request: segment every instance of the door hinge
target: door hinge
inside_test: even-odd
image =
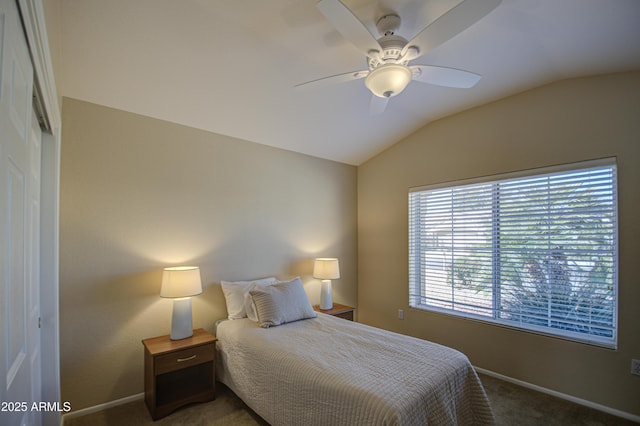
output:
[[[40,330],[41,326],[41,317],[39,317],[38,320],[38,327]]]

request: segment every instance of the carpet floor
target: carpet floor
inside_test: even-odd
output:
[[[485,375],[480,376],[492,406],[498,425],[536,426],[534,425],[559,426],[585,425],[592,426],[614,426],[635,425],[636,423],[535,391]],[[223,385],[217,383],[217,399],[209,403],[195,404],[181,409],[164,418],[154,422],[147,411],[144,401],[140,400],[82,416],[65,419],[64,426],[105,426],[110,425],[139,426],[150,425],[163,426],[167,425],[178,426],[267,426],[269,425],[243,403],[235,394]]]

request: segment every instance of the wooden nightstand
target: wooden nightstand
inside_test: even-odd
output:
[[[341,304],[333,303],[333,308],[328,310],[323,310],[319,308],[319,305],[314,305],[313,308],[315,311],[320,312],[334,316],[346,319],[352,321],[354,320],[354,312],[355,308]]]
[[[161,336],[142,340],[145,351],[144,361],[145,389],[145,401],[152,418],[156,420],[165,416],[184,405],[196,402],[203,402],[215,399],[215,343],[218,339],[203,329],[196,329],[191,337],[185,339],[172,341],[169,335]]]

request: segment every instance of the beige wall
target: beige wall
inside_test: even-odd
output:
[[[141,339],[170,332],[171,301],[159,297],[161,268],[172,265],[197,264],[201,269],[204,293],[193,298],[194,326],[212,330],[215,321],[226,316],[225,302],[219,284],[220,280],[248,279],[272,275],[283,278],[301,275],[312,304],[319,301],[319,281],[310,278],[314,256],[337,256],[341,263],[341,279],[334,282],[334,301],[354,305],[356,301],[356,167],[350,166],[243,141],[67,98],[63,102],[63,124],[60,229],[60,315],[62,400],[71,402],[74,411],[143,392],[143,351]]]
[[[640,416],[640,377],[630,375],[631,358],[640,359],[640,288],[637,268],[640,246],[640,73],[629,73],[563,81],[549,85],[433,122],[358,168],[358,303],[359,321],[449,345],[466,353],[474,365],[494,372]],[[408,252],[407,191],[410,187],[617,155],[619,192],[619,348],[613,350],[536,335],[478,322],[408,308]],[[398,308],[405,309],[405,321],[397,320]]]

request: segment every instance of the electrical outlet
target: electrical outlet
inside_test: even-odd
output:
[[[631,366],[631,374],[640,376],[640,360],[634,359],[632,359]]]
[[[404,313],[403,309],[398,309],[398,318],[399,320],[403,320],[404,318]]]

